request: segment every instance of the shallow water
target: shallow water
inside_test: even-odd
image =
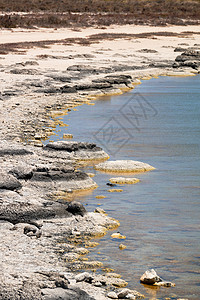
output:
[[[83,105],[77,108],[78,112],[72,111],[62,119],[70,126],[66,129],[61,126],[58,138],[53,136],[54,140],[61,139],[63,134],[68,132],[73,134],[74,140],[95,142],[104,148],[110,155],[111,159],[131,159],[146,162],[154,166],[157,170],[133,175],[142,181],[134,185],[124,185],[122,193],[109,193],[106,184],[111,175],[95,171],[94,180],[98,183],[99,187],[81,200],[88,205],[88,210],[92,210],[100,203],[102,208],[111,216],[119,220],[121,224],[118,231],[127,236],[126,240],[111,239],[111,231],[101,240],[99,246],[91,251],[90,257],[104,262],[104,266],[114,268],[116,272],[121,274],[123,278],[129,282],[129,287],[134,288],[146,295],[148,299],[161,299],[182,297],[195,300],[200,299],[200,221],[200,159],[200,76],[182,78],[174,77],[162,77],[145,81],[130,92],[117,96],[101,98],[95,101],[95,106]],[[176,287],[152,289],[145,287],[138,282],[140,277],[148,268],[154,268],[162,278],[176,283]],[[118,247],[121,242],[128,247],[121,252]],[[96,199],[95,195],[105,195],[106,199]],[[87,171],[94,172],[93,167],[87,167]]]

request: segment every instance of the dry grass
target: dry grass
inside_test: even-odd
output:
[[[4,11],[5,15],[0,16],[0,27],[10,28],[19,26],[24,27],[38,26],[47,27],[58,27],[62,26],[66,27],[73,26],[93,26],[91,25],[106,26],[112,24],[149,24],[154,25],[179,24],[196,24],[200,19],[200,0],[77,0],[73,1],[69,0],[16,0],[0,0],[0,10]],[[26,12],[26,14],[8,14],[13,11],[18,12]]]

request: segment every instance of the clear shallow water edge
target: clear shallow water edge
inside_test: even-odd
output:
[[[117,248],[122,241],[112,239],[110,231],[101,241],[100,245],[91,252],[90,257],[103,261],[105,266],[112,267],[128,281],[130,288],[134,288],[147,295],[147,299],[163,299],[168,296],[172,298],[182,297],[195,300],[200,299],[200,256],[199,252],[200,244],[200,158],[200,75],[193,77],[161,77],[143,82],[130,92],[117,96],[100,98],[94,102],[95,106],[85,105],[77,107],[78,112],[72,111],[62,119],[68,125],[67,130],[63,127],[59,128],[58,136],[50,139],[58,140],[62,139],[63,134],[68,132],[74,135],[74,140],[94,142],[103,147],[110,155],[111,159],[129,159],[147,162],[157,169],[154,171],[133,175],[142,181],[134,185],[123,185],[123,193],[109,193],[106,184],[111,176],[97,171],[94,179],[100,187],[80,200],[88,204],[88,210],[93,210],[100,203],[102,208],[111,216],[119,220],[121,224],[119,231],[128,237],[122,242],[128,247],[122,251]],[[139,278],[147,268],[155,268],[160,277],[177,283],[175,288],[168,288],[152,289],[144,287],[139,283]],[[106,199],[96,199],[95,195],[105,195]],[[94,172],[93,167],[87,167],[86,171]]]

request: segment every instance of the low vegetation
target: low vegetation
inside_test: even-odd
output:
[[[34,26],[51,27],[90,26],[106,26],[112,24],[141,24],[156,25],[177,24],[181,25],[186,24],[197,24],[200,19],[200,0],[77,0],[73,1],[69,0],[6,0],[0,0],[0,9],[3,13],[0,16],[0,27],[10,28],[19,26],[22,27],[30,27]]]

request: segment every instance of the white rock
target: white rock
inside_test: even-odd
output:
[[[163,281],[159,282],[155,282],[154,285],[159,286],[170,287],[174,287],[175,285],[175,283]]]
[[[137,298],[132,294],[130,293],[126,295],[125,299],[135,300]]]
[[[118,299],[118,297],[116,293],[114,292],[110,292],[107,294],[107,298],[108,297],[112,299]]]
[[[117,177],[115,178],[111,178],[108,180],[112,183],[117,184],[134,184],[139,182],[140,180],[136,178],[131,178],[121,177]]]
[[[142,162],[129,160],[119,160],[115,161],[108,161],[100,163],[94,167],[97,170],[108,172],[142,172],[149,171],[155,169],[155,168],[148,164]]]
[[[162,281],[160,277],[159,277],[154,269],[150,269],[152,270],[148,270],[141,276],[140,281],[141,283],[153,285],[154,284],[157,282],[158,282]]]
[[[87,280],[91,278],[92,280],[92,276],[87,272],[83,272],[83,273],[76,275],[75,278],[76,282],[79,282]]]
[[[130,290],[126,288],[124,289],[119,292],[118,291],[118,295],[117,293],[119,299],[124,299],[130,292]]]

